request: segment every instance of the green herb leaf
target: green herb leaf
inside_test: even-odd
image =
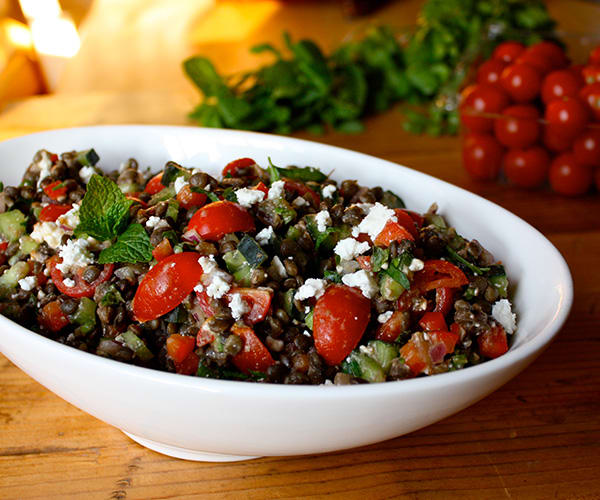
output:
[[[291,179],[298,180],[305,182],[310,181],[318,182],[322,182],[328,177],[318,169],[314,167],[274,167],[281,176]]]
[[[231,187],[227,187],[223,192],[223,198],[228,201],[230,201],[236,203],[238,202],[237,195],[236,196],[234,189]]]
[[[371,267],[373,272],[379,272],[382,268],[388,261],[389,255],[389,250],[386,248],[382,248],[377,246],[373,246],[373,252],[371,258]]]
[[[458,263],[459,263],[471,270],[474,274],[479,275],[483,275],[487,272],[490,271],[490,267],[479,267],[465,259],[449,246],[446,246],[446,249],[451,259]]]
[[[268,165],[267,170],[270,176],[270,182],[272,183],[277,181],[281,179],[280,173],[279,172],[280,168],[276,167],[272,162],[271,158],[269,157],[268,156],[269,167]]]
[[[127,199],[116,184],[108,178],[94,173],[87,186],[87,191],[82,201],[79,212],[80,222],[74,232],[75,236],[88,235],[101,241],[110,240],[122,231],[129,218],[129,208],[133,201]]]
[[[173,161],[168,161],[165,166],[161,180],[161,184],[167,188],[177,177],[183,176],[187,181],[191,175],[190,171]]]
[[[335,283],[340,283],[342,282],[341,275],[336,271],[329,270],[325,270],[324,273],[324,278]]]
[[[210,201],[213,202],[219,201],[219,200],[218,196],[214,194],[214,193],[198,187],[194,186],[192,186],[190,191],[198,193],[205,194]],[[237,203],[237,198],[236,201]]]
[[[141,224],[135,223],[129,226],[118,238],[116,242],[111,246],[105,249],[100,253],[98,261],[101,264],[120,262],[134,263],[139,262],[149,262],[152,258],[152,247],[149,237]]]
[[[402,261],[402,257],[393,259],[391,263],[389,264],[388,269],[384,270],[385,273],[407,290],[410,289],[410,282],[407,276],[402,270],[406,264]],[[407,252],[403,255],[409,254]],[[411,258],[412,261],[412,255]]]

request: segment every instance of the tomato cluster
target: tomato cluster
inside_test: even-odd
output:
[[[462,150],[464,167],[473,178],[480,180],[496,180],[502,170],[510,183],[527,188],[534,188],[542,185],[548,180],[553,190],[563,195],[574,196],[588,192],[594,182],[600,191],[600,45],[590,53],[587,65],[571,65],[563,49],[554,43],[545,41],[526,47],[517,42],[509,41],[497,46],[490,59],[481,64],[477,70],[476,83],[463,89],[460,107],[461,121],[466,132]]]

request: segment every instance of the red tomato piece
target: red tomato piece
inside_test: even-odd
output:
[[[175,362],[174,363],[177,374],[188,375],[194,375],[198,372],[199,358],[194,352],[191,352],[181,363]]]
[[[431,368],[432,363],[429,351],[430,344],[424,340],[421,333],[415,333],[407,343],[400,348],[400,353],[406,364],[414,375],[418,375],[423,372],[427,371]]]
[[[173,250],[170,242],[168,238],[164,238],[152,251],[152,256],[158,261],[159,261],[167,257],[173,253]]]
[[[253,216],[245,209],[239,205],[229,201],[222,200],[210,203],[201,208],[194,214],[187,227],[188,230],[193,229],[204,239],[208,241],[218,241],[226,234],[239,231],[248,232],[253,232],[255,228]]]
[[[360,290],[343,285],[335,284],[329,286],[324,293],[317,301],[314,309],[313,320],[313,334],[316,350],[330,366],[336,365],[343,361],[358,344],[369,322],[371,305],[370,300],[363,296]]]
[[[507,65],[507,63],[501,60],[497,59],[491,59],[486,61],[480,65],[477,71],[477,83],[480,84],[499,85],[500,75],[504,69]]]
[[[176,198],[179,203],[184,209],[188,209],[194,207],[199,207],[203,206],[206,202],[207,198],[206,194],[193,192],[190,185],[186,184],[181,188],[177,194]]]
[[[425,260],[423,270],[415,273],[413,283],[416,289],[423,293],[435,289],[442,287],[458,288],[464,285],[468,284],[468,280],[464,273],[456,266],[448,261],[440,260]]]
[[[7,261],[8,260],[5,252],[8,246],[8,242],[7,241],[4,241],[0,242],[0,265],[4,265]]]
[[[575,140],[573,147],[573,151],[578,162],[583,165],[595,167],[600,166],[600,130],[590,130],[585,132]]]
[[[473,178],[477,180],[488,181],[496,179],[500,171],[504,150],[501,144],[495,138],[488,134],[474,133],[466,134],[463,144],[462,153],[464,166],[468,174]]]
[[[600,83],[600,64],[598,65],[593,65],[584,67],[582,71],[582,75],[584,79],[586,84],[591,85],[589,84]]]
[[[587,108],[579,99],[568,98],[563,100],[553,101],[548,104],[545,111],[545,117],[548,126],[552,129],[559,135],[565,138],[573,139],[582,133],[586,127],[589,120],[589,116]]]
[[[372,270],[371,261],[371,257],[369,256],[357,256],[356,259],[360,267],[365,270],[370,271]]]
[[[502,326],[496,325],[481,334],[477,339],[481,355],[488,358],[496,358],[504,354],[508,351],[508,345],[506,332]]]
[[[166,347],[169,355],[176,363],[182,363],[185,359],[193,350],[196,344],[196,338],[194,337],[177,334],[170,334],[166,340]]]
[[[228,303],[232,300],[233,294],[237,293],[241,295],[241,299],[250,307],[250,311],[243,315],[244,322],[251,325],[255,324],[264,320],[270,310],[273,293],[270,289],[260,288],[254,288],[232,287],[226,296],[226,299]]]
[[[541,88],[542,80],[540,73],[536,68],[527,64],[513,64],[504,69],[500,78],[500,83],[503,89],[509,94],[512,99],[518,103],[525,103],[534,99],[538,94]]]
[[[446,316],[450,311],[453,305],[454,300],[454,290],[449,287],[440,287],[436,289],[436,301],[435,305],[434,312],[439,312]]]
[[[500,44],[494,49],[492,56],[493,59],[500,60],[506,64],[510,64],[516,60],[525,50],[525,46],[518,42],[511,41],[507,41]]]
[[[445,354],[450,354],[454,351],[456,344],[459,340],[459,336],[454,332],[446,330],[442,330],[438,331],[432,331],[428,332],[428,335],[432,344],[433,349],[436,345],[441,344],[444,346]]]
[[[503,166],[506,177],[516,185],[527,188],[531,188],[539,186],[546,180],[550,165],[550,157],[547,151],[538,145],[527,149],[512,149],[507,152],[503,161]]]
[[[546,104],[554,100],[559,100],[568,97],[577,97],[580,90],[584,85],[583,78],[570,69],[566,69],[564,70],[560,70],[549,73],[544,79],[541,90],[542,100]]]
[[[66,196],[67,189],[64,185],[62,181],[57,180],[45,186],[43,190],[46,195],[53,200],[58,200]]]
[[[525,148],[533,145],[539,139],[541,127],[539,122],[540,116],[536,106],[526,105],[515,105],[504,109],[502,113],[503,116],[495,119],[494,124],[495,135],[499,142],[505,146],[511,148]]]
[[[222,175],[224,177],[230,176],[233,177],[237,177],[248,176],[248,168],[256,164],[254,160],[250,158],[240,158],[229,163],[223,168]],[[251,171],[251,177],[256,177],[255,171]]]
[[[84,268],[78,269],[74,276],[75,285],[71,287],[67,286],[64,282],[64,274],[55,266],[63,261],[56,255],[51,257],[47,264],[54,284],[60,292],[74,298],[89,297],[93,296],[97,286],[106,281],[112,276],[114,264],[105,264],[98,277],[91,283],[87,283],[82,276]]]
[[[395,342],[398,337],[403,333],[407,326],[406,314],[402,311],[394,311],[390,319],[378,327],[375,335],[376,339],[388,342]]]
[[[576,196],[585,194],[590,188],[593,182],[593,173],[591,168],[578,163],[574,154],[570,153],[564,153],[555,158],[550,167],[549,178],[552,189],[556,192],[568,196]]]
[[[398,299],[397,304],[397,311],[409,311],[412,309],[416,299],[420,297],[420,292],[413,287],[409,290],[403,292]]]
[[[38,320],[45,328],[53,332],[57,332],[61,330],[69,324],[69,320],[60,308],[60,301],[56,300],[46,304],[46,305],[42,307]]]
[[[482,115],[500,113],[509,103],[509,99],[506,93],[499,87],[488,85],[477,85],[461,102],[459,109],[460,111],[461,123],[469,130],[475,132],[487,132],[493,130],[493,124],[494,118]]]
[[[269,190],[265,184],[261,181],[251,189],[262,191],[265,195],[265,198],[268,194],[268,190]]]
[[[39,221],[44,221],[55,222],[60,216],[65,214],[73,208],[71,204],[50,204],[42,208],[39,217]]]
[[[447,331],[448,329],[444,316],[441,312],[426,312],[422,317],[419,322],[419,326],[426,331]]]
[[[202,268],[198,261],[201,255],[195,252],[182,252],[166,257],[149,270],[140,283],[133,299],[132,307],[134,316],[138,322],[145,322],[153,320],[174,309],[190,294],[199,281],[203,273]]]
[[[166,187],[162,183],[163,172],[160,172],[151,178],[146,185],[144,191],[152,195],[153,195],[161,191]]]
[[[587,85],[582,88],[579,95],[580,99],[586,104],[593,114],[596,121],[600,121],[600,83],[597,82],[590,85]]]
[[[403,209],[399,209],[403,212],[409,215],[413,220],[417,228],[416,234],[414,234],[416,239],[418,235],[418,231],[423,225],[424,221],[424,217],[416,212],[409,210]]]
[[[412,241],[416,238],[398,221],[388,220],[381,232],[377,236],[374,242],[376,246],[386,247],[390,245],[394,240],[399,242],[407,239]],[[414,227],[413,221],[407,216],[410,220],[410,224]]]
[[[308,195],[310,199],[312,204],[315,208],[319,207],[320,203],[320,196],[313,190],[301,182],[285,178],[284,177],[285,184],[284,188],[286,190],[294,192],[295,194],[304,198]]]
[[[207,293],[205,289],[200,292],[196,292],[198,303],[204,314],[209,317],[214,316],[215,312],[211,304],[211,300]]]
[[[233,364],[240,370],[245,373],[252,371],[256,371],[265,373],[269,367],[275,363],[270,353],[254,332],[251,327],[234,324],[231,330],[232,333],[241,337],[244,342],[243,350],[234,357],[232,359]]]

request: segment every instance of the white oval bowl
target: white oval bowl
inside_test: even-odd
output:
[[[167,455],[193,460],[222,461],[255,457],[319,453],[355,447],[389,439],[429,425],[478,401],[515,376],[536,358],[558,332],[570,310],[573,292],[571,274],[562,256],[543,235],[515,215],[486,200],[457,187],[402,166],[359,153],[307,141],[271,135],[225,130],[164,126],[99,126],[42,132],[0,143],[1,179],[7,185],[17,184],[36,150],[44,148],[54,152],[95,148],[101,158],[100,165],[111,170],[130,157],[157,172],[169,160],[217,174],[226,163],[240,157],[252,157],[260,164],[266,164],[268,155],[276,165],[313,165],[333,174],[335,180],[356,179],[368,186],[380,185],[398,193],[410,208],[424,212],[434,201],[461,234],[478,240],[505,264],[514,292],[513,301],[519,327],[507,355],[457,372],[396,382],[353,386],[288,386],[205,379],[162,372],[120,363],[61,345],[0,316],[0,351],[27,374],[73,405],[118,428],[143,445]]]

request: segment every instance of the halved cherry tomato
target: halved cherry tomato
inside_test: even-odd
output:
[[[186,358],[180,363],[174,361],[175,369],[178,374],[189,375],[194,375],[198,372],[199,358],[194,352],[190,352]]]
[[[49,204],[41,209],[39,217],[39,221],[44,221],[55,222],[60,216],[65,214],[73,208],[71,204]]]
[[[584,67],[582,71],[583,77],[587,85],[600,82],[600,64],[598,65],[593,65]]]
[[[398,221],[388,220],[381,232],[377,236],[374,241],[375,245],[385,247],[389,246],[394,240],[399,242],[407,239],[413,241],[414,241],[414,236]],[[407,216],[410,220],[410,224],[414,226],[411,218]]]
[[[231,301],[233,294],[237,293],[240,294],[242,299],[250,308],[249,312],[243,315],[243,321],[248,324],[252,325],[264,320],[270,309],[273,293],[270,289],[260,288],[254,288],[232,287],[226,296],[227,303]]]
[[[444,316],[441,312],[426,312],[420,320],[418,325],[426,331],[448,331],[448,329]]]
[[[152,251],[152,256],[158,261],[159,261],[167,257],[173,253],[173,250],[170,242],[168,238],[164,238]]]
[[[423,226],[424,222],[424,217],[418,213],[411,210],[401,209],[401,211],[407,214],[412,218],[414,222],[417,227],[417,235],[418,233],[418,229],[419,229]]]
[[[232,358],[232,361],[238,369],[245,373],[252,371],[266,372],[269,367],[275,363],[270,353],[254,332],[251,327],[234,324],[230,331],[244,340],[244,346],[242,351]]]
[[[378,327],[375,336],[376,339],[389,342],[393,342],[407,329],[409,321],[406,312],[402,311],[394,311],[394,312],[388,321]]]
[[[162,180],[163,172],[160,172],[150,179],[146,185],[144,191],[152,195],[153,195],[161,191],[166,187],[161,182]]]
[[[395,216],[397,219],[399,224],[403,227],[412,235],[414,239],[418,239],[418,230],[417,225],[415,221],[415,216],[411,214],[407,211],[402,209],[395,209]]]
[[[199,209],[193,216],[188,225],[188,230],[192,229],[196,230],[203,239],[210,241],[218,241],[226,234],[238,231],[249,232],[253,232],[255,228],[254,220],[252,216],[246,209],[235,203],[223,200],[221,201],[213,202]]]
[[[58,332],[69,324],[69,321],[65,314],[61,310],[59,301],[55,300],[46,304],[46,305],[42,307],[38,320],[44,327],[53,332]]]
[[[261,181],[251,189],[262,191],[267,197],[268,193],[268,189],[269,190],[265,184]]]
[[[251,158],[240,158],[229,163],[223,168],[222,175],[224,177],[230,176],[235,177],[241,176],[242,172],[257,163]],[[255,173],[251,172],[251,177],[256,177]]]
[[[186,184],[181,188],[177,194],[176,198],[179,203],[184,209],[188,209],[194,207],[199,207],[203,206],[206,202],[207,198],[206,194],[193,192],[190,185]]]
[[[424,292],[442,287],[456,288],[468,284],[468,280],[464,273],[456,266],[448,261],[440,260],[425,260],[423,270],[416,272],[414,276],[414,287],[422,292]]]
[[[482,333],[477,339],[480,352],[484,357],[492,358],[496,358],[504,354],[508,351],[508,346],[506,333],[503,327],[499,325],[495,325],[488,330]]]
[[[198,260],[201,255],[195,252],[182,252],[166,257],[149,270],[140,283],[133,299],[132,308],[136,321],[145,322],[153,320],[174,309],[190,294],[201,278],[203,270]]]
[[[371,271],[372,270],[371,261],[371,257],[369,256],[357,256],[356,259],[358,263],[361,268],[367,271]]]
[[[316,208],[320,206],[320,196],[313,190],[301,182],[285,178],[281,179],[285,182],[285,190],[292,191],[297,195],[303,197],[308,194],[311,200],[312,205]]]
[[[106,281],[112,276],[114,264],[105,264],[102,270],[96,279],[91,283],[86,282],[82,277],[84,268],[79,268],[74,275],[75,286],[69,287],[64,282],[64,275],[56,266],[63,260],[56,255],[51,257],[47,264],[54,284],[60,292],[74,298],[88,297],[92,297],[98,285]]]
[[[449,313],[452,306],[453,305],[454,291],[451,287],[440,287],[436,289],[436,301],[435,305],[434,312],[440,312],[445,316]]]
[[[325,292],[317,301],[314,309],[313,320],[313,334],[316,350],[329,365],[336,365],[346,358],[359,342],[368,324],[370,317],[370,300],[363,296],[360,290],[343,285],[336,284],[328,287]]]
[[[166,348],[169,355],[175,362],[179,363],[183,362],[188,355],[192,352],[196,344],[196,338],[194,337],[177,334],[170,334],[166,340]]]
[[[518,42],[511,41],[507,41],[500,44],[495,48],[492,55],[493,59],[502,61],[507,64],[511,64],[513,62],[523,53],[525,49],[524,45]]]
[[[47,185],[43,188],[44,193],[53,200],[58,200],[65,197],[67,190],[62,181],[57,180]]]

